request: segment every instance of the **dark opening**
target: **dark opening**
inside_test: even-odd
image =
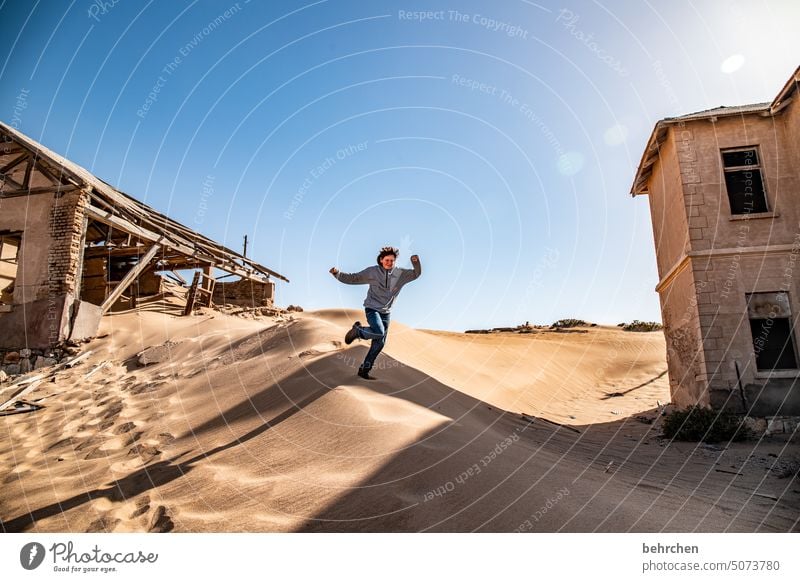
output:
[[[790,318],[774,318],[772,319],[750,319],[750,324],[756,358],[757,370],[797,369],[797,362],[791,327]]]
[[[725,176],[727,190],[732,214],[743,214],[767,212],[767,208],[765,196],[760,170],[741,170],[737,171],[726,171]]]
[[[723,161],[725,168],[735,167],[757,165],[757,157],[755,149],[745,149],[747,150],[723,151],[722,153]]]
[[[756,149],[743,149],[745,150],[721,151],[722,155],[726,185],[731,211],[735,215],[766,212],[768,211],[765,192],[757,155]]]

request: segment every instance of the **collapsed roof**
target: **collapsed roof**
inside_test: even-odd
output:
[[[0,199],[44,193],[55,193],[82,190],[88,193],[90,201],[87,211],[87,241],[101,241],[113,247],[121,237],[147,244],[157,244],[166,251],[160,262],[163,269],[170,270],[203,267],[213,267],[245,279],[262,282],[272,277],[288,282],[286,277],[206,237],[111,186],[77,164],[60,156],[7,124],[0,122]]]

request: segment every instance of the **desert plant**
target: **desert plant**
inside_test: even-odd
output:
[[[646,332],[659,330],[663,329],[662,324],[657,322],[646,322],[635,320],[633,322],[626,324],[620,324],[619,327],[626,331],[642,332]]]
[[[678,440],[711,443],[725,441],[739,441],[744,440],[750,436],[750,430],[744,425],[744,417],[725,411],[718,411],[696,405],[682,410],[677,410],[665,416],[663,424],[663,433],[666,438]]]
[[[566,319],[562,319],[555,322],[551,325],[551,328],[565,328],[582,326],[586,326],[589,324],[585,321],[580,319],[568,318]]]

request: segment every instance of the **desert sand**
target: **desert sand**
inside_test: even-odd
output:
[[[4,532],[162,531],[211,532],[393,531],[580,532],[798,531],[800,483],[785,473],[799,458],[797,445],[777,436],[728,445],[669,442],[660,437],[659,405],[669,401],[664,338],[660,332],[634,333],[603,326],[561,332],[469,334],[412,329],[395,320],[374,373],[380,380],[367,382],[354,375],[367,350],[367,342],[342,345],[343,332],[363,313],[355,310],[323,310],[280,317],[243,318],[206,309],[190,318],[143,308],[104,317],[99,338],[81,347],[92,354],[75,368],[60,370],[27,398],[44,406],[41,410],[0,417],[0,518]],[[157,346],[153,364],[140,365],[138,353]]]

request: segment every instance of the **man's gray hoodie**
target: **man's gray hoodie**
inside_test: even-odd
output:
[[[413,269],[404,269],[397,267],[387,270],[380,265],[371,266],[357,273],[345,273],[339,272],[334,275],[341,282],[352,285],[369,284],[369,288],[363,306],[384,313],[389,313],[394,300],[404,285],[418,278],[421,274],[421,262],[413,263]]]

